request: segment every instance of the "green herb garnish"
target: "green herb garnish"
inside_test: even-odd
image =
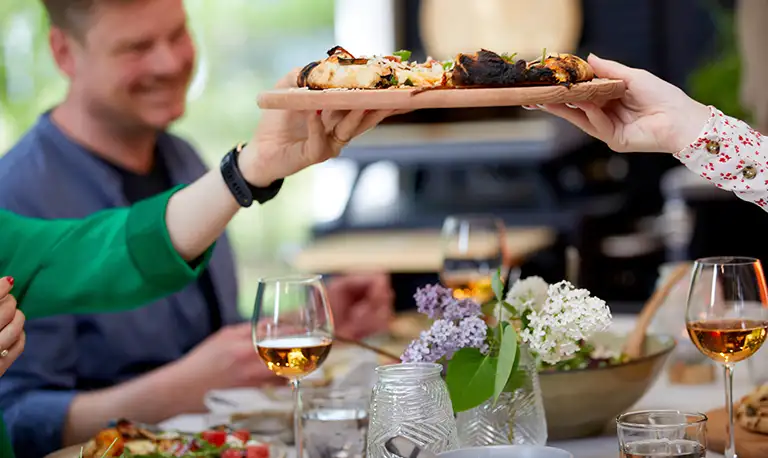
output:
[[[443,61],[441,64],[444,70],[452,70],[455,64],[456,63],[452,60],[448,60],[450,61]]]
[[[396,56],[400,58],[402,62],[405,62],[409,60],[411,56],[412,52],[407,50],[400,50],[398,51],[393,53],[394,56]]]
[[[406,86],[414,86],[414,85],[410,78],[408,78],[404,81],[403,85]]]
[[[543,65],[547,55],[546,48],[543,48],[541,62],[542,66]]]
[[[514,58],[516,57],[517,53],[507,54],[509,53],[504,53],[500,56],[505,62],[513,64],[515,63]]]

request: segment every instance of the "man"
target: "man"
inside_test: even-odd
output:
[[[51,20],[50,47],[57,65],[70,81],[67,97],[61,104],[41,116],[36,124],[0,162],[0,206],[21,214],[46,218],[81,217],[105,208],[127,205],[182,183],[190,182],[204,173],[206,167],[188,143],[166,132],[167,127],[184,113],[186,92],[196,55],[188,29],[182,0],[43,0]],[[18,457],[39,457],[59,448],[84,441],[114,418],[125,417],[144,422],[156,422],[186,412],[202,411],[202,395],[209,389],[256,385],[274,380],[256,355],[251,342],[250,327],[237,313],[235,272],[229,242],[225,236],[218,242],[209,268],[197,283],[177,294],[133,312],[99,316],[67,316],[27,321],[27,351],[0,380],[0,402]],[[330,281],[328,286],[339,335],[357,338],[385,327],[391,312],[392,295],[386,276],[362,276]]]

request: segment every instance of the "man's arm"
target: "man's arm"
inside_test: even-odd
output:
[[[184,413],[198,413],[206,411],[202,401],[206,391],[199,389],[199,384],[189,383],[189,374],[183,374],[183,369],[179,363],[171,363],[132,380],[109,388],[87,392],[80,392],[73,398],[63,425],[63,442],[65,447],[85,442],[111,421],[121,417],[128,418],[134,421],[154,424]]]

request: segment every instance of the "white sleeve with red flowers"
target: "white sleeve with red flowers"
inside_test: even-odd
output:
[[[698,139],[675,155],[684,165],[719,188],[733,192],[741,199],[754,203],[768,212],[768,138],[753,129],[745,122],[726,115],[714,107],[710,107],[710,116],[699,135]]]

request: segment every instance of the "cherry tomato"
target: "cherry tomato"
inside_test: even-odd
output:
[[[229,450],[224,450],[221,454],[221,458],[243,458],[243,453],[245,453],[241,450],[235,449],[227,449]]]
[[[201,438],[207,442],[215,446],[219,447],[223,446],[226,442],[227,435],[226,431],[205,431],[201,434]]]
[[[258,445],[250,445],[246,446],[246,453],[245,458],[269,458],[270,453],[269,450],[269,446],[266,444],[260,444]]]
[[[250,439],[250,432],[246,430],[237,430],[232,433],[232,435],[245,443],[246,442]]]

